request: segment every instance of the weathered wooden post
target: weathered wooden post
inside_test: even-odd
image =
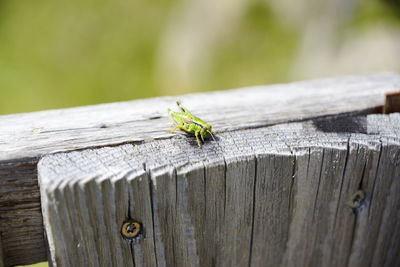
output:
[[[169,97],[0,117],[0,248],[0,267],[46,260],[42,226],[42,214],[53,266],[400,266],[400,113],[378,114],[383,112],[398,112],[397,94],[392,92],[400,90],[400,76],[391,73],[331,79],[182,96],[180,100],[196,114],[210,122],[219,133],[217,143],[209,139],[200,150],[192,136],[167,133],[173,127],[165,111],[178,99]],[[40,184],[41,214],[39,207],[38,179]]]

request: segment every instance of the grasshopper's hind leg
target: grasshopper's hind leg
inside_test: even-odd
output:
[[[176,102],[176,103],[181,110],[186,113],[191,114],[191,112],[189,110],[182,106],[181,102],[179,101]]]
[[[177,125],[174,129],[170,130],[170,133],[174,133],[177,129],[185,130],[183,127],[178,125],[178,127]]]

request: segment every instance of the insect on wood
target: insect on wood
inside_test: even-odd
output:
[[[182,111],[183,112],[176,112],[168,108],[168,113],[177,125],[177,126],[169,132],[173,133],[178,129],[191,133],[195,135],[198,146],[201,147],[205,137],[211,136],[215,142],[214,136],[216,133],[212,131],[212,126],[207,123],[203,120],[193,115],[189,110],[182,106],[180,101],[175,102]]]

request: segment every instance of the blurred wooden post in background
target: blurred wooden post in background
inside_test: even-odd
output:
[[[0,233],[3,265],[26,264],[46,259],[37,182],[39,178],[43,217],[52,263],[56,266],[342,266],[394,266],[400,264],[400,117],[399,113],[375,114],[385,109],[385,94],[400,90],[400,77],[394,73],[364,76],[357,76],[183,96],[178,98],[194,113],[212,124],[219,133],[217,142],[208,139],[202,149],[198,148],[193,137],[167,133],[173,126],[167,117],[166,108],[174,106],[175,98],[161,98],[0,117],[0,210]]]

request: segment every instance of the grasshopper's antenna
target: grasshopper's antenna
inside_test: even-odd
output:
[[[216,141],[215,136],[214,138],[213,132],[208,130],[208,132],[211,136],[214,141]]]

